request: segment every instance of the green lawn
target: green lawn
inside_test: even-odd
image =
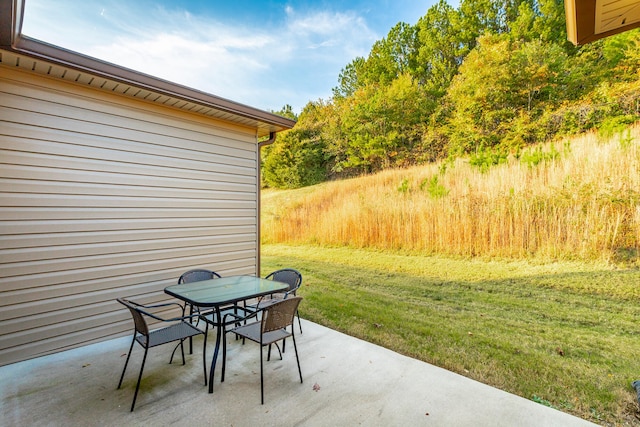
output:
[[[640,270],[620,270],[601,265],[577,263],[532,264],[524,262],[452,259],[341,248],[322,248],[310,246],[262,245],[262,274],[283,267],[297,268],[303,275],[301,317],[439,366],[515,394],[604,425],[637,425],[640,421],[635,392],[629,384],[640,377]]]

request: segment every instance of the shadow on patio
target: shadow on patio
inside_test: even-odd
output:
[[[180,360],[168,366],[172,345],[150,349],[135,412],[129,412],[143,350],[136,346],[121,390],[116,388],[130,342],[129,336],[27,361],[0,367],[1,424],[5,426],[38,425],[60,426],[77,425],[169,425],[175,424],[243,426],[269,425],[340,426],[366,425],[371,426],[574,426],[593,425],[586,421],[485,385],[461,376],[303,320],[303,335],[296,334],[304,382],[300,385],[292,346],[289,341],[283,362],[276,356],[265,364],[265,404],[260,406],[259,347],[247,341],[244,348],[229,336],[226,382],[220,383],[220,358],[216,371],[214,393],[209,395],[203,381],[201,357],[202,337],[194,341],[194,355],[187,355],[187,364],[182,366]],[[212,355],[213,343],[207,353]]]

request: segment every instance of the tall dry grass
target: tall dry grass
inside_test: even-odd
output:
[[[629,131],[604,140],[595,133],[541,148],[543,153],[558,152],[557,156],[534,166],[512,157],[507,164],[492,167],[484,173],[469,163],[468,159],[398,170],[393,170],[349,180],[333,182],[291,192],[267,192],[263,197],[263,242],[309,243],[332,246],[345,246],[416,251],[433,254],[519,258],[608,260],[615,262],[638,263],[640,248],[640,124]]]

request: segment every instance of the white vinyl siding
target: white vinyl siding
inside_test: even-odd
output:
[[[198,267],[213,269],[223,275],[257,273],[258,206],[257,147],[255,130],[167,107],[18,70],[0,65],[0,366],[125,333],[133,328],[129,313],[114,300],[122,296],[150,302],[166,299],[162,288],[176,282],[181,272]]]

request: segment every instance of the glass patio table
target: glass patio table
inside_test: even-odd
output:
[[[186,302],[202,308],[212,308],[218,325],[222,325],[221,307],[226,306],[250,299],[271,294],[288,289],[288,284],[247,275],[240,276],[229,276],[208,280],[172,285],[165,288],[165,293]],[[221,328],[225,326],[218,326],[216,330],[216,339],[215,348],[209,375],[209,393],[213,393],[213,386],[214,372],[219,350],[222,333]]]

